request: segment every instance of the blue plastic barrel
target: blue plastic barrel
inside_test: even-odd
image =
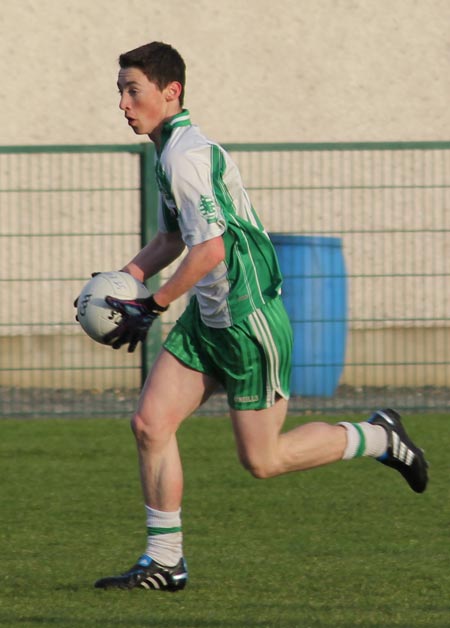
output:
[[[272,233],[270,237],[276,250],[283,276],[282,297],[293,327],[294,339],[291,391],[293,395],[331,397],[336,390],[344,366],[347,331],[347,279],[341,239],[332,237],[313,237]]]

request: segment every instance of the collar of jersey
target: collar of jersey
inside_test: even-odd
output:
[[[187,109],[183,109],[182,111],[174,116],[164,123],[162,130],[161,141],[161,147],[160,151],[161,153],[164,147],[171,135],[173,130],[176,128],[184,126],[191,126],[190,114]]]

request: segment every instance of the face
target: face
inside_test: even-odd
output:
[[[161,91],[155,83],[151,82],[139,68],[123,68],[119,72],[117,85],[121,96],[119,107],[124,113],[129,125],[136,134],[146,134],[151,137],[158,133],[164,121],[172,115],[172,102],[168,97],[168,87]]]

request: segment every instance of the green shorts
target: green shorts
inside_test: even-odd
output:
[[[275,402],[277,395],[287,399],[290,391],[291,366],[293,338],[291,325],[281,298],[274,299],[239,323],[227,328],[210,328],[201,321],[197,299],[193,297],[185,311],[175,324],[164,343],[164,348],[189,367],[212,377],[222,384],[227,393],[229,406],[235,409],[261,409],[271,407]]]

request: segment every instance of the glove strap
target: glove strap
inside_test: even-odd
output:
[[[169,307],[170,306],[163,307],[158,304],[155,300],[152,294],[145,300],[145,304],[147,308],[151,311],[162,312],[160,313],[167,311]]]

